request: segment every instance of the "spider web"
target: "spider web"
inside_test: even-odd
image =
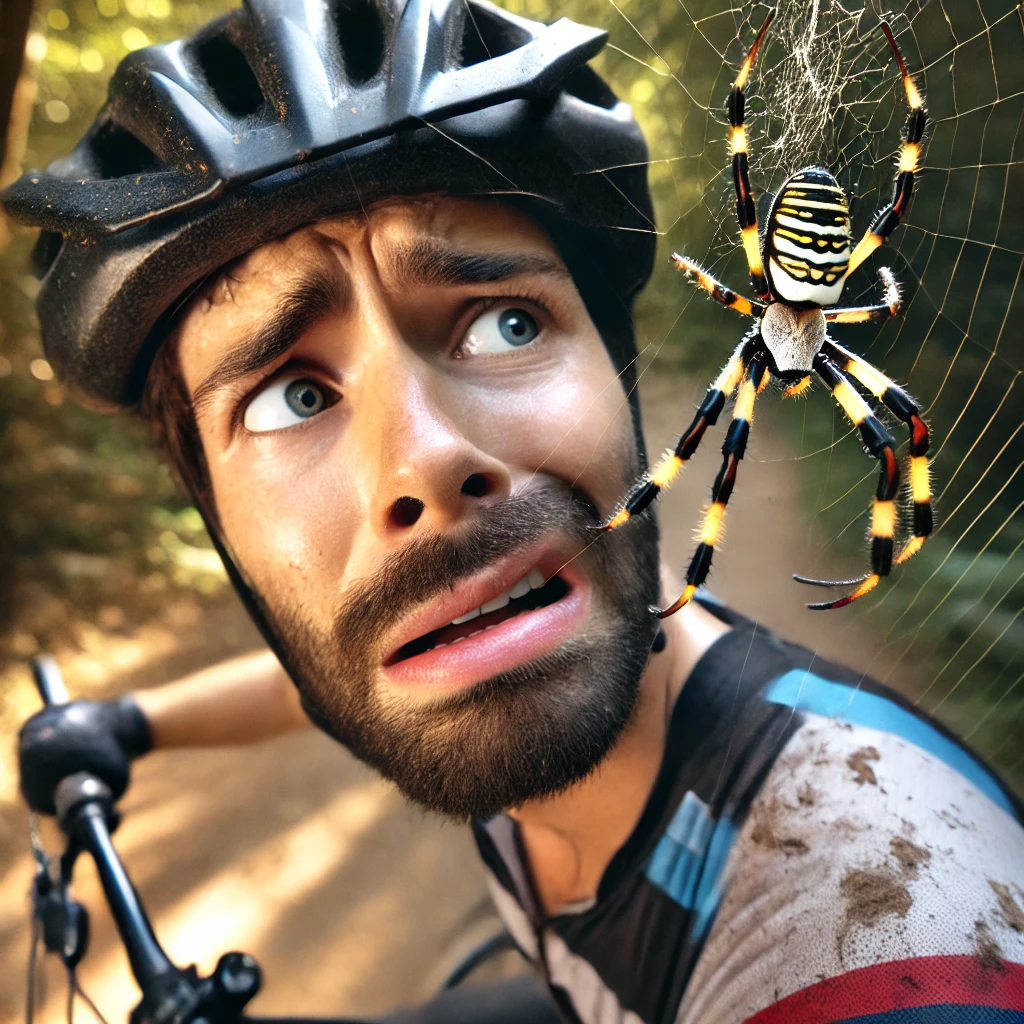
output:
[[[891,238],[848,282],[842,305],[867,303],[877,291],[876,267],[890,266],[901,283],[904,303],[900,317],[887,323],[834,327],[833,337],[869,359],[919,397],[931,425],[936,529],[924,550],[867,599],[841,612],[764,615],[795,638],[871,673],[943,719],[992,761],[1020,790],[1024,781],[1024,600],[1024,426],[1021,415],[1022,159],[1024,108],[1024,25],[1020,8],[1005,0],[929,0],[901,5],[784,0],[747,88],[752,185],[760,199],[807,163],[828,166],[850,195],[855,238],[890,196],[907,106],[898,73],[877,23],[887,18],[926,98],[930,119],[923,164],[909,216]],[[612,43],[602,67],[620,94],[631,101],[652,146],[652,181],[661,232],[659,268],[640,305],[639,338],[648,375],[671,365],[695,373],[694,402],[747,325],[666,270],[670,251],[683,251],[730,285],[749,294],[729,171],[724,103],[736,70],[769,8],[695,2],[647,3],[595,0],[570,13],[611,29]],[[820,386],[803,409],[766,397],[757,414],[773,423],[772,443],[754,444],[747,457],[796,474],[803,561],[789,569],[833,579],[865,572],[867,509],[878,471]],[[747,566],[730,567],[727,541],[710,584],[740,610],[751,613]],[[779,577],[774,582],[774,608],[820,598]],[[544,4],[509,5],[527,15],[545,17]],[[698,457],[717,470],[714,439]],[[906,430],[888,419],[904,454]],[[681,401],[677,431],[688,423],[689,405]],[[773,544],[770,521],[759,540]],[[734,504],[742,501],[743,469]]]

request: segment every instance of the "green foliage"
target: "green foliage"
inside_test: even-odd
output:
[[[126,53],[150,44],[170,41],[194,30],[201,23],[225,9],[225,5],[211,2],[171,4],[171,0],[65,0],[48,8],[46,15],[37,12],[28,46],[29,58],[39,58],[37,79],[38,91],[35,114],[23,163],[24,167],[41,167],[70,148],[93,119],[105,99],[107,79]]]
[[[131,416],[96,416],[71,401],[43,358],[32,304],[39,285],[27,271],[33,233],[15,229],[12,240],[0,254],[0,525],[6,540],[0,547],[0,660],[32,653],[36,649],[75,642],[78,623],[85,621],[118,631],[158,615],[175,593],[212,593],[226,580],[195,513],[179,496],[167,470],[152,452],[143,423]],[[23,167],[40,167],[67,151],[84,131],[105,99],[107,77],[129,49],[178,37],[221,9],[219,4],[174,4],[166,0],[75,0],[36,13],[28,43],[28,61],[36,61],[37,94]]]

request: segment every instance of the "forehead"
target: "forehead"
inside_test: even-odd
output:
[[[356,248],[368,250],[385,284],[398,254],[428,237],[458,247],[481,250],[533,249],[561,261],[553,242],[538,222],[508,204],[490,199],[427,196],[386,200],[358,212],[318,221],[272,242],[266,243],[225,268],[192,302],[190,311],[208,312],[228,300],[237,303],[238,299],[257,300],[260,294],[275,294],[299,276],[310,263],[330,258],[342,260]]]

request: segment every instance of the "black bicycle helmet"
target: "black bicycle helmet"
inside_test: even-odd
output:
[[[655,247],[645,142],[631,111],[585,63],[604,46],[606,33],[561,19],[550,27],[512,15],[480,0],[244,0],[244,6],[214,20],[189,39],[139,50],[124,58],[111,80],[107,104],[74,150],[41,173],[26,173],[1,196],[13,219],[43,228],[35,254],[43,282],[37,303],[46,355],[63,381],[91,405],[130,406],[139,400],[154,353],[166,332],[167,318],[193,286],[222,265],[261,244],[320,218],[346,213],[388,196],[441,192],[460,195],[505,195],[523,204],[551,231],[575,274],[581,268],[599,286],[588,289],[626,310],[651,271]],[[632,357],[632,331],[604,336],[620,368]]]

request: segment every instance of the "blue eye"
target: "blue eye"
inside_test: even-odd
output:
[[[292,382],[285,387],[284,395],[285,401],[290,409],[298,416],[302,418],[309,418],[321,411],[326,406],[326,399],[321,387],[310,381],[301,380]]]
[[[538,337],[541,331],[534,316],[520,307],[496,307],[485,312],[471,324],[458,351],[458,356],[507,352],[527,345]]]
[[[287,428],[315,416],[327,407],[328,397],[325,389],[315,381],[307,379],[285,379],[272,382],[251,400],[245,410],[243,421],[245,428],[255,433],[270,432]]]
[[[511,344],[518,347],[529,343],[538,335],[539,329],[533,317],[523,309],[505,309],[498,316],[498,329],[502,337]]]

